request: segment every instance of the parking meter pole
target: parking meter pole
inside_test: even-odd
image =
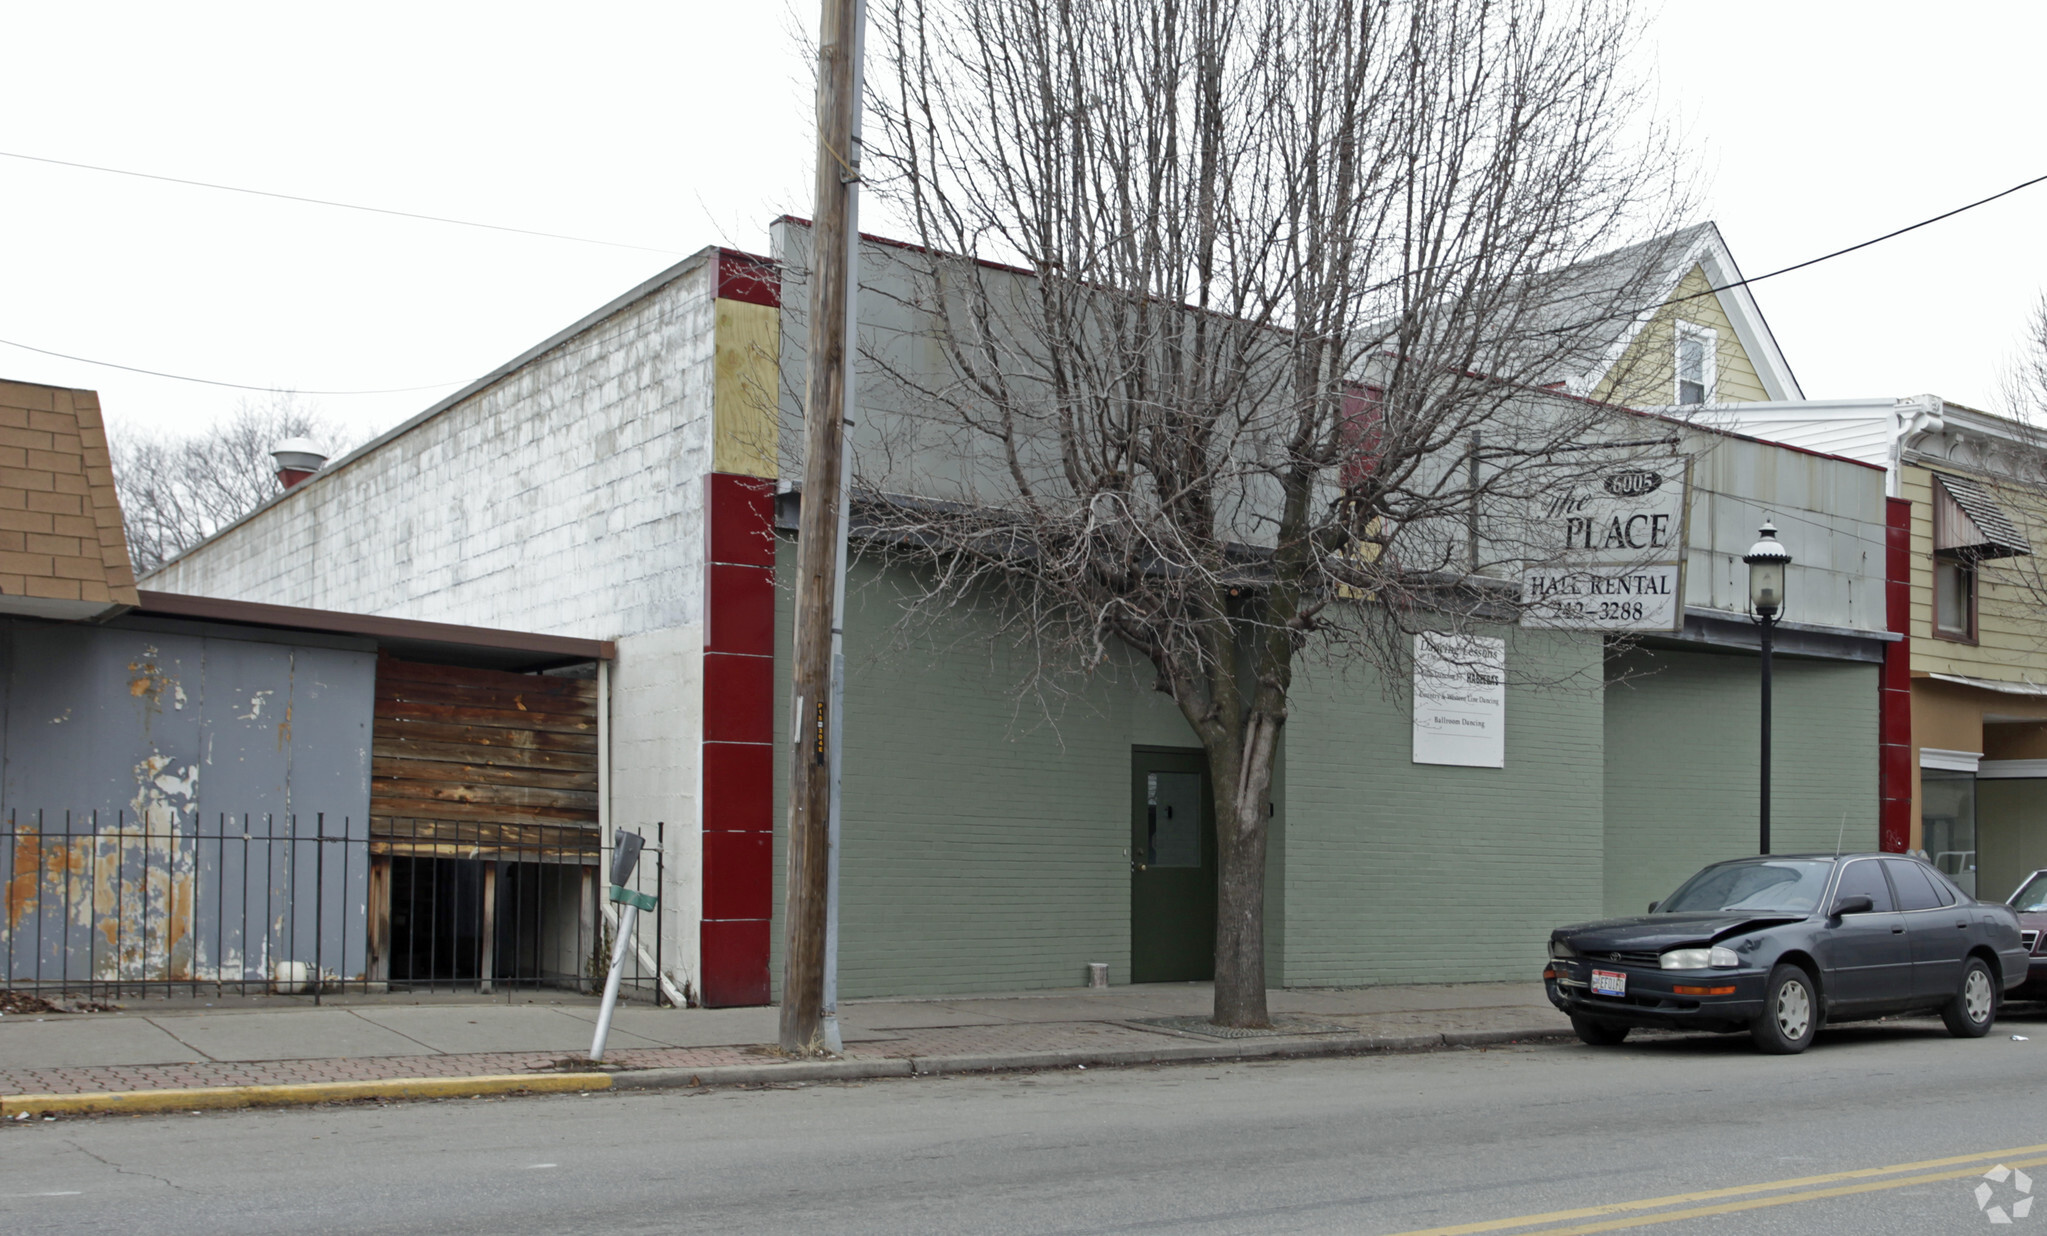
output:
[[[618,829],[615,836],[609,895],[610,900],[623,906],[606,981],[604,994],[589,1056],[592,1061],[601,1061],[619,992],[625,960],[631,950],[639,911],[655,909],[657,898],[628,888],[644,843],[642,835]]]
[[[620,916],[618,937],[614,947],[592,1045],[589,1055],[594,1062],[602,1059],[618,995],[629,942],[636,927],[638,907],[628,904]]]

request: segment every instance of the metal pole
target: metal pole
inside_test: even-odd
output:
[[[601,1061],[618,996],[625,959],[632,940],[639,911],[637,905],[627,904],[620,916],[620,920],[589,1058],[594,1061]]]
[[[1760,854],[1771,854],[1772,658],[1772,636],[1775,615],[1764,615],[1760,625],[1761,675],[1760,754]]]

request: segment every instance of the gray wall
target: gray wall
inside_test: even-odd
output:
[[[1598,915],[1601,896],[1602,805],[1600,639],[1593,635],[1508,631],[1505,767],[1496,769],[1413,764],[1410,688],[1387,689],[1378,674],[1307,671],[1297,676],[1287,735],[1286,895],[1284,904],[1285,980],[1291,986],[1527,980],[1538,976],[1549,929]]]
[[[898,612],[888,576],[858,564],[849,576],[840,963],[842,996],[1012,990],[1081,985],[1088,962],[1109,962],[1113,982],[1128,980],[1131,746],[1198,747],[1171,700],[1150,688],[1152,674],[1126,667],[1049,722],[1009,695],[1021,668],[971,629],[939,632],[894,649],[891,631]],[[782,960],[788,744],[776,744],[775,914],[771,975],[779,988]],[[778,735],[788,733],[791,599],[785,582],[778,597],[775,703]],[[795,578],[794,548],[784,543],[778,568],[783,581]]]
[[[1758,845],[1759,663],[1754,656],[1641,648],[1616,659],[1610,668],[1617,681],[1606,692],[1606,817],[1605,910],[1613,914],[1638,914],[1707,863],[1755,853]],[[1778,658],[1773,668],[1773,852],[1876,848],[1878,807],[1877,731],[1878,669],[1877,665]]]
[[[0,630],[0,817],[13,820],[0,847],[0,885],[40,890],[40,912],[23,897],[0,924],[10,931],[3,952],[17,978],[35,969],[81,978],[264,978],[278,960],[318,961],[328,972],[353,977],[363,969],[370,728],[374,702],[375,653],[366,643],[295,636],[289,640],[199,624],[165,622],[109,626],[12,624]],[[314,842],[319,835],[356,840],[354,845]],[[328,913],[324,933],[315,916],[322,901]]]
[[[2029,873],[2047,867],[2047,780],[2027,779],[1978,778],[1975,784],[1977,796],[1978,863],[1977,896],[1982,901],[2001,901],[2010,896]]]

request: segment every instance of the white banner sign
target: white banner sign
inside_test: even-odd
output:
[[[1413,763],[1504,768],[1505,641],[1498,638],[1421,633],[1415,635],[1413,681]]]
[[[1682,592],[1689,463],[1676,457],[1616,463],[1564,493],[1545,499],[1532,532],[1537,552],[1550,551],[1547,565],[1525,568],[1522,579],[1523,626],[1624,631],[1670,631],[1682,628]]]

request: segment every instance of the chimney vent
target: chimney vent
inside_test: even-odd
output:
[[[284,489],[289,490],[317,473],[329,457],[309,438],[291,438],[280,443],[270,452],[277,465],[277,478]]]

